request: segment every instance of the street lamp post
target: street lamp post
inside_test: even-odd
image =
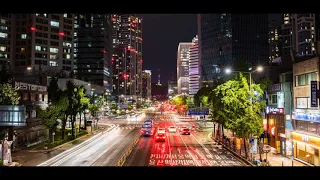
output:
[[[249,71],[234,71],[229,68],[225,69],[225,73],[228,74],[230,74],[232,72],[247,73],[249,74],[249,83],[250,95],[252,92],[252,73],[257,72],[261,72],[263,71],[263,67],[262,66],[258,66],[257,69],[256,69],[252,71],[251,72],[252,68],[249,68]],[[250,99],[250,106],[252,112],[253,106],[253,99],[251,94]]]
[[[256,70],[251,71],[236,71],[232,70],[229,68],[225,69],[225,73],[228,74],[230,74],[232,72],[247,73],[249,74],[249,83],[250,93],[252,93],[252,73],[257,72],[261,72],[263,71],[263,67],[262,66],[258,66]],[[251,107],[252,110],[252,97],[250,97]],[[253,69],[251,68],[249,68],[249,70]]]

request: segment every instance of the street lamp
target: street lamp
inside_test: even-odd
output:
[[[257,72],[261,72],[263,71],[263,67],[262,66],[258,66],[255,70],[251,71],[253,69],[250,67],[248,72],[244,71],[235,71],[229,68],[225,69],[225,73],[227,74],[231,74],[229,73],[233,72],[248,73],[249,75],[249,80],[250,94],[252,91],[252,73]],[[252,98],[250,98],[251,104],[252,102]]]
[[[258,66],[255,70],[252,70],[252,67],[250,67],[248,72],[244,71],[234,71],[229,68],[225,69],[225,73],[227,74],[231,74],[229,73],[233,72],[248,73],[249,75],[249,81],[250,93],[252,93],[252,73],[257,72],[261,72],[263,71],[263,67],[262,66]],[[252,101],[252,97],[250,97],[251,109],[252,111],[253,106]]]

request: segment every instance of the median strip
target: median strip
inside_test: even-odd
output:
[[[126,164],[128,160],[128,158],[132,152],[134,148],[138,142],[140,138],[140,134],[138,134],[130,145],[125,151],[119,160],[118,159],[117,166],[124,166],[125,162]]]

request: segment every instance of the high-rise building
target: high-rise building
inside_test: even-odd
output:
[[[151,100],[151,95],[152,97],[151,90],[151,70],[144,70],[142,73],[142,98],[146,99],[147,100]]]
[[[157,86],[162,86],[161,82],[160,69],[158,69],[157,82]]]
[[[74,34],[74,14],[58,14],[36,13],[34,14],[15,14],[15,24],[11,27],[15,26],[15,47],[13,50],[15,55],[14,60],[14,65],[15,73],[24,73],[28,74],[29,71],[40,71],[49,75],[52,74],[61,73],[70,74],[73,69],[73,56]]]
[[[111,15],[107,14],[76,14],[75,19],[75,28],[74,39],[75,43],[74,50],[74,71],[77,78],[97,85],[104,86],[107,92],[111,92],[112,88],[112,66],[111,62],[112,54],[112,32]]]
[[[169,80],[168,83],[168,98],[171,99],[176,95],[178,94],[178,92],[177,81],[173,79],[171,80]]]
[[[268,14],[200,14],[198,18],[199,41],[201,62],[200,69],[202,81],[210,81],[220,76],[221,68],[227,67],[231,67],[246,61],[252,66],[262,65],[263,66],[268,64]]]
[[[133,14],[116,14],[112,16],[113,30],[113,55],[112,59],[113,69],[113,88],[114,94],[119,95],[128,95],[132,96],[141,97],[142,93],[142,62],[143,64],[142,55],[142,19]]]
[[[283,57],[289,57],[293,56],[295,57],[310,56],[314,56],[316,53],[316,47],[315,43],[317,42],[316,23],[316,14],[283,14],[283,23],[281,27],[282,35],[282,48],[281,52]]]
[[[276,60],[281,56],[280,52],[281,48],[281,37],[280,39],[281,33],[281,27],[274,21],[270,21],[269,24],[269,30],[268,35],[269,35],[268,39],[269,45],[269,63],[277,63]]]
[[[15,38],[16,38],[15,33],[15,14],[1,13],[0,14],[0,66],[4,64],[4,63],[11,64],[11,68],[14,64],[13,60],[14,58]]]
[[[199,88],[199,67],[198,50],[198,36],[197,36],[193,38],[192,42],[192,46],[190,46],[190,52],[189,69],[189,94],[192,95],[196,94],[198,92]]]
[[[190,51],[189,49],[192,45],[192,43],[179,43],[177,54],[177,78],[178,94],[183,94],[181,93],[189,94],[189,69]]]

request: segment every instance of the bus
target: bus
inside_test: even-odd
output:
[[[148,119],[144,121],[144,124],[152,124],[153,126],[153,120],[149,119]]]
[[[152,136],[154,133],[154,127],[153,123],[143,123],[141,129],[140,134],[144,136]]]

